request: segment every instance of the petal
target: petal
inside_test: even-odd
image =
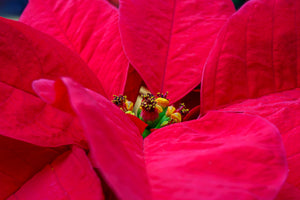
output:
[[[5,199],[11,195],[19,189],[22,185],[36,173],[37,173],[47,164],[53,161],[56,157],[62,153],[67,150],[67,147],[51,148],[42,147],[38,146],[11,138],[0,135],[0,189],[0,199]]]
[[[52,36],[79,54],[81,58],[85,61],[96,75],[103,85],[108,98],[111,98],[113,94],[122,94],[125,86],[128,67],[128,60],[123,52],[118,25],[118,10],[105,0],[82,0],[78,1],[70,0],[31,0],[19,20],[35,28]]]
[[[101,85],[93,73],[88,68],[86,64],[77,55],[61,44],[52,38],[19,22],[0,18],[1,31],[0,32],[1,49],[0,66],[1,66],[0,81],[22,88],[28,92],[33,93],[31,85],[32,81],[41,78],[56,79],[61,76],[68,76],[79,82],[88,88],[103,94],[103,90]]]
[[[201,95],[201,113],[227,104],[231,104],[235,101],[263,96],[263,95],[290,89],[300,87],[300,56],[299,52],[300,46],[300,1],[288,0],[251,0],[246,4],[234,15],[231,18],[218,36],[217,41],[208,59],[204,70]]]
[[[260,98],[256,99],[247,100],[241,103],[232,105],[225,108],[224,111],[245,112],[262,116],[277,126],[282,136],[284,145],[286,150],[288,163],[289,167],[289,175],[285,184],[287,184],[280,193],[280,198],[277,199],[298,199],[297,195],[300,196],[300,174],[299,170],[300,164],[300,120],[299,116],[300,110],[300,88],[292,90],[272,94],[264,96]],[[291,194],[295,195],[295,198],[289,197]]]
[[[39,172],[29,180],[14,194],[8,199],[38,200],[42,199],[46,200],[69,199],[80,200],[84,199],[89,200],[103,200],[104,198],[101,188],[101,184],[99,179],[87,157],[84,151],[78,148],[74,147],[72,151],[68,151],[57,158],[50,164],[47,165]]]
[[[92,159],[94,164],[99,172],[104,178],[112,189],[120,199],[150,199],[151,195],[143,157],[143,141],[138,129],[128,117],[116,106],[102,96],[89,90],[84,89],[82,86],[67,78],[63,78],[54,84],[59,85],[55,87],[57,93],[61,92],[57,90],[66,90],[69,98],[69,103],[72,107],[83,125],[90,149]]]
[[[175,102],[180,99],[200,83],[202,68],[218,32],[220,28],[231,14],[235,11],[233,4],[230,0],[217,0],[209,1],[205,0],[185,1],[179,1],[173,0],[169,1],[153,0],[120,0],[120,29],[125,52],[132,64],[140,74],[148,87],[153,93],[169,91],[171,101]]]
[[[71,115],[54,108],[44,103],[34,92],[31,85],[33,80],[43,78],[56,79],[61,76],[70,76],[87,87],[95,90],[99,92],[103,91],[98,80],[79,57],[54,39],[19,22],[4,19],[0,18],[0,84],[0,134],[6,136],[38,145],[43,146],[56,146],[77,143],[82,146],[85,143],[82,129],[80,123]]]
[[[288,173],[284,148],[278,130],[270,123],[262,118],[251,115],[233,113],[211,112],[201,119],[177,124],[156,131],[146,138],[144,146],[145,150],[145,156],[150,182],[153,188],[153,195],[155,199],[204,199],[208,200],[235,199],[258,199],[265,200],[274,198],[280,189]]]

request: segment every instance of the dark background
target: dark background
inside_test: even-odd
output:
[[[28,2],[28,0],[0,0],[0,16],[6,17],[10,17],[19,16],[22,12]]]
[[[0,16],[4,17],[13,18],[17,18],[22,12],[28,2],[28,0],[0,0]],[[232,0],[235,5],[235,6],[237,9],[241,7],[247,0]]]

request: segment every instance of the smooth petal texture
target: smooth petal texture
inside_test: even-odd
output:
[[[299,170],[300,164],[300,119],[299,115],[300,111],[300,89],[295,89],[287,91],[284,92],[276,93],[269,95],[256,99],[247,100],[241,103],[232,105],[227,107],[222,110],[228,111],[241,112],[245,112],[261,116],[265,118],[277,126],[282,136],[287,155],[289,170],[289,175],[286,182],[286,185],[280,193],[278,199],[287,199],[296,200],[300,195],[300,174]],[[296,195],[293,199],[290,195]]]
[[[152,0],[120,0],[120,30],[125,52],[131,63],[140,74],[152,93],[169,91],[170,101],[175,102],[180,99],[200,83],[203,66],[219,30],[229,16],[235,12],[233,4],[231,0],[214,0],[210,1],[204,0],[186,1],[168,0],[170,1]]]
[[[105,0],[83,0],[79,1],[67,0],[31,0],[20,18],[21,21],[35,28],[52,36],[79,54],[97,76],[104,88],[108,98],[112,98],[112,94],[119,94],[123,93],[127,75],[128,65],[128,61],[123,51],[120,36],[118,24],[118,10]]]
[[[29,179],[36,173],[40,171],[45,165],[51,162],[59,155],[68,149],[67,147],[51,148],[41,147],[28,143],[16,140],[12,138],[7,137],[0,135],[0,189],[0,199],[5,199],[14,193]]]
[[[104,198],[101,188],[101,184],[95,172],[84,151],[78,148],[74,147],[72,151],[68,151],[60,156],[51,163],[47,165],[39,172],[28,181],[14,194],[8,200],[20,199],[29,200],[46,200],[69,199],[80,200],[84,199],[89,200],[103,200]]]
[[[201,119],[172,125],[154,132],[144,140],[145,156],[147,168],[153,191],[153,195],[155,200],[166,199],[200,199],[211,200],[234,199],[258,199],[265,200],[274,198],[280,189],[288,173],[285,153],[279,132],[277,128],[266,120],[262,118],[251,115],[234,113],[210,112]]]
[[[69,102],[83,125],[90,149],[92,159],[95,166],[108,184],[120,199],[151,199],[151,195],[143,157],[143,141],[138,129],[130,119],[116,106],[102,96],[92,91],[84,89],[82,86],[67,78],[63,78],[56,82],[56,91],[59,95],[61,89],[66,90],[69,98]]]
[[[201,100],[201,112],[205,113],[209,110],[240,100],[259,97],[271,93],[300,87],[300,20],[300,1],[288,0],[251,0],[246,4],[234,15],[230,19],[219,35],[205,67],[202,83]]]
[[[78,56],[55,40],[46,35],[27,26],[21,23],[0,18],[0,89],[1,93],[0,100],[0,134],[20,140],[42,146],[55,146],[76,143],[84,145],[84,136],[79,121],[69,114],[56,109],[46,104],[36,96],[31,85],[33,80],[43,78],[56,79],[61,76],[68,76],[79,82],[85,86],[103,94],[102,88],[96,77],[90,70],[86,64]]]

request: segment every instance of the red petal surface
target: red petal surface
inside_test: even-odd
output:
[[[59,155],[67,149],[66,147],[54,148],[48,148],[36,146],[35,145],[20,141],[7,137],[0,135],[0,195],[0,199],[5,199],[12,194],[18,190],[22,185],[36,173],[42,169],[45,165],[51,162]]]
[[[271,93],[290,89],[300,87],[300,56],[299,52],[300,46],[300,1],[290,0],[251,0],[240,9],[229,21],[223,29],[218,38],[215,46],[211,53],[204,70],[202,85],[201,100],[202,107],[200,112],[205,112],[209,110],[223,105],[230,104],[234,101],[250,98],[254,98]]]
[[[15,193],[8,199],[40,200],[50,200],[65,199],[84,200],[82,199],[91,200],[100,200],[104,199],[101,188],[101,184],[88,159],[84,151],[78,148],[73,148],[73,150],[65,153],[57,158],[52,163],[47,165],[38,173],[34,176]]]
[[[105,0],[82,0],[78,1],[70,0],[31,0],[19,20],[35,28],[52,36],[79,54],[97,76],[102,84],[108,97],[111,98],[113,94],[122,94],[125,86],[128,67],[128,61],[123,52],[118,25],[118,10]]]
[[[70,103],[83,125],[90,148],[91,156],[95,165],[108,184],[120,199],[141,199],[145,200],[151,198],[150,190],[143,157],[143,141],[138,129],[130,119],[116,106],[102,96],[90,91],[88,91],[78,84],[67,78],[60,80],[55,84],[61,84],[68,92]]]
[[[295,199],[299,199],[300,193],[300,174],[299,170],[300,166],[300,119],[299,115],[300,111],[300,89],[293,89],[295,90],[284,91],[286,92],[277,93],[269,95],[256,99],[247,100],[241,103],[232,105],[224,109],[225,111],[245,112],[262,116],[277,126],[282,136],[284,145],[286,150],[289,168],[289,175],[286,182],[286,185],[280,193],[278,199],[287,199],[291,200]],[[295,196],[293,198],[289,195]]]
[[[125,51],[130,61],[140,74],[152,93],[169,91],[171,101],[175,102],[180,99],[200,83],[202,68],[212,45],[220,28],[231,14],[235,11],[232,1],[228,0],[215,0],[209,1],[205,0],[185,1],[180,1],[172,0],[168,1],[154,0],[120,0],[120,29]]]
[[[199,120],[181,123],[164,128],[154,132],[146,138],[144,146],[146,163],[151,185],[152,185],[154,199],[203,199],[208,200],[237,199],[258,199],[265,200],[274,198],[280,189],[287,175],[287,165],[283,146],[278,129],[273,125],[262,118],[250,115],[233,113],[211,112]]]
[[[1,93],[0,98],[0,134],[17,139],[43,146],[55,146],[73,143],[79,143],[83,146],[84,140],[79,122],[71,115],[56,109],[46,104],[39,98],[36,95],[32,89],[32,81],[36,79],[43,78],[56,79],[61,76],[69,76],[87,87],[99,92],[103,91],[99,82],[87,66],[78,56],[55,40],[46,35],[27,26],[21,23],[0,18],[0,89]]]

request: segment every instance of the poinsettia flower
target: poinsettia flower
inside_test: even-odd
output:
[[[52,106],[42,103],[41,99],[35,96],[30,86],[32,80],[42,77],[52,79],[65,75],[69,76],[101,94],[105,94],[99,83],[94,85],[95,76],[87,70],[85,64],[72,53],[54,40],[19,23],[3,20],[3,36],[13,33],[10,37],[2,39],[9,44],[15,42],[19,48],[11,47],[11,51],[2,54],[1,70],[10,76],[1,76],[2,88],[4,92],[2,107],[4,111],[1,118],[8,120],[0,124],[3,137],[3,160],[11,162],[1,162],[1,176],[6,178],[0,185],[8,189],[2,191],[1,197],[36,199],[76,198],[81,199],[102,199],[104,195],[100,185],[107,183],[119,199],[151,199],[151,193],[154,199],[197,199],[201,197],[207,199],[234,198],[238,197],[245,198],[274,199],[281,187],[287,174],[285,155],[278,129],[274,125],[262,118],[253,115],[221,112],[211,112],[201,119],[171,126],[157,131],[145,140],[143,153],[143,142],[137,130],[128,117],[102,96],[88,90],[64,77],[56,82],[42,80],[34,82],[34,88],[41,98],[52,104]],[[82,149],[87,149],[86,142],[90,148],[92,164]],[[27,73],[26,65],[36,66],[32,73]],[[10,55],[15,55],[22,59],[11,60]],[[23,151],[15,151],[17,146],[24,146]],[[68,144],[78,144],[70,150]],[[24,52],[29,56],[21,57]],[[15,101],[19,106],[13,107]],[[91,169],[93,164],[96,170]]]

